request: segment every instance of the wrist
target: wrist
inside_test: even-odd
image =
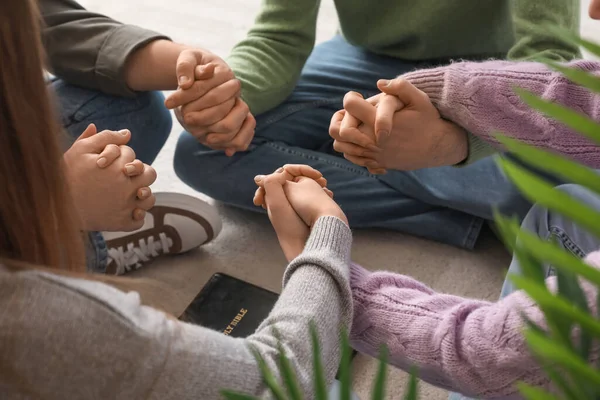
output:
[[[440,154],[439,159],[439,166],[455,165],[464,161],[468,156],[469,149],[468,142],[468,135],[465,129],[450,121],[442,120],[442,128],[439,140],[436,146],[437,150],[436,153]]]
[[[319,212],[314,219],[311,224],[311,229],[312,229],[318,220],[323,217],[334,217],[342,221],[346,226],[350,226],[346,216],[342,210],[338,207],[337,208],[337,209],[332,208],[330,209],[326,209]]]
[[[281,248],[287,261],[289,262],[294,259],[300,254],[301,254],[303,250],[308,236],[302,239],[296,238],[289,240],[279,240]]]
[[[164,39],[159,39],[151,42],[140,48],[130,55],[125,67],[125,77],[127,84],[131,90],[136,91],[163,90],[175,90],[178,86],[176,72],[177,59],[182,51],[190,47]]]
[[[443,97],[446,74],[448,73],[449,69],[445,67],[437,67],[437,68],[417,70],[400,75],[398,78],[404,79],[420,90],[427,94],[433,104],[436,105],[441,101]]]

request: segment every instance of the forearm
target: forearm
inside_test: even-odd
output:
[[[409,277],[385,272],[370,273],[358,266],[351,265],[351,284],[354,302],[354,320],[351,332],[351,343],[356,350],[373,356],[377,355],[382,344],[388,345],[390,364],[406,370],[414,366],[418,368],[419,378],[443,388],[479,398],[508,397],[516,393],[515,383],[522,380],[540,385],[548,384],[543,372],[528,351],[522,333],[521,312],[525,312],[533,321],[543,322],[542,314],[520,291],[497,303],[473,300],[437,293],[423,284]]]
[[[349,280],[350,273],[349,268],[352,239],[352,233],[346,223],[336,217],[320,217],[312,228],[310,236],[302,253],[288,265],[283,279],[284,290],[275,310],[263,323],[254,337],[254,341],[261,341],[260,337],[276,326],[280,329],[287,327],[286,334],[287,340],[283,344],[288,354],[294,354],[296,359],[296,367],[302,376],[313,378],[312,360],[309,355],[312,351],[308,328],[313,322],[318,334],[327,382],[332,382],[338,369],[340,360],[340,333],[349,331],[353,316],[352,297]],[[311,380],[303,382],[305,393],[312,391],[315,384]]]
[[[277,378],[280,370],[277,343],[279,339],[292,365],[298,373],[298,382],[303,393],[311,393],[314,389],[312,358],[312,349],[309,330],[311,322],[317,327],[321,348],[321,354],[328,383],[333,381],[340,360],[339,337],[342,328],[349,329],[352,318],[352,296],[350,291],[348,263],[350,255],[351,235],[349,228],[341,221],[332,217],[319,219],[314,228],[303,252],[289,264],[284,276],[284,289],[274,308],[254,334],[245,339],[234,339],[221,335],[206,341],[203,346],[194,346],[194,342],[184,346],[202,354],[198,361],[205,368],[210,368],[210,377],[213,382],[208,386],[212,393],[205,393],[204,398],[216,398],[219,389],[230,389],[265,397],[268,391],[261,378],[250,348],[255,349],[265,360]],[[180,361],[172,358],[174,371]],[[211,344],[212,340],[220,343]],[[200,374],[201,380],[206,379]]]
[[[136,91],[167,90],[175,90],[178,86],[176,72],[176,68],[177,60],[181,52],[190,47],[167,40],[156,40],[135,51],[129,58],[126,64],[124,74],[127,85],[131,90]]]
[[[48,67],[54,75],[73,84],[107,93],[125,96],[132,96],[133,92],[128,86],[125,77],[125,66],[130,56],[149,43],[163,39],[168,39],[164,35],[132,25],[126,25],[105,16],[88,11],[72,0],[40,0],[40,9],[44,20],[43,41],[49,63]]]
[[[511,62],[491,61],[480,63],[466,62],[453,64],[443,67],[412,72],[401,76],[429,95],[443,117],[455,123],[477,137],[497,147],[500,147],[493,133],[498,132],[508,136],[539,147],[549,149],[573,158],[592,167],[600,167],[600,147],[563,125],[545,116],[530,109],[514,92],[514,87],[520,87],[530,91],[546,99],[576,110],[595,120],[600,121],[600,96],[593,93],[571,82],[542,64],[529,62]],[[573,67],[582,69],[594,74],[600,73],[600,63],[589,61],[577,61],[569,64]],[[485,151],[481,146],[477,151]]]
[[[261,11],[247,37],[236,45],[226,60],[233,70],[236,76],[242,83],[242,97],[256,116],[278,105],[290,95],[295,86],[305,62],[313,48],[315,40],[317,16],[319,4],[319,0],[264,0]]]
[[[29,296],[24,308],[25,314],[32,317],[24,320],[5,318],[0,321],[16,332],[15,323],[25,327],[17,342],[24,357],[14,358],[15,370],[24,371],[23,378],[32,381],[39,376],[49,383],[35,390],[39,398],[133,398],[217,399],[222,397],[221,391],[228,389],[264,397],[268,392],[251,349],[255,349],[266,361],[279,379],[280,373],[277,341],[280,340],[292,365],[296,370],[303,393],[313,393],[312,350],[309,329],[310,321],[314,322],[319,332],[322,358],[328,382],[333,381],[339,362],[339,334],[341,328],[349,329],[352,319],[352,295],[350,291],[348,266],[352,238],[350,230],[342,221],[333,217],[324,217],[315,224],[303,253],[290,263],[285,274],[283,291],[274,308],[254,334],[245,339],[228,336],[213,330],[179,321],[141,303],[139,294],[132,290],[126,293],[101,283],[38,272],[15,273],[0,282],[10,287],[13,278],[18,296]],[[38,332],[47,329],[45,338],[51,345],[39,347]],[[0,340],[0,349],[5,352],[7,340]],[[149,288],[140,281],[139,288]],[[30,362],[44,358],[45,362]],[[53,371],[65,371],[59,375]]]

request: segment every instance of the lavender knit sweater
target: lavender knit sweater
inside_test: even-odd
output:
[[[388,346],[390,354],[390,364],[405,370],[417,365],[420,378],[437,386],[469,396],[488,399],[521,399],[515,384],[520,381],[550,389],[550,381],[528,351],[523,335],[521,313],[525,313],[529,319],[543,326],[543,317],[538,307],[522,291],[518,291],[494,303],[438,293],[410,277],[383,271],[370,272],[355,264],[351,265],[351,283],[354,305],[354,317],[350,340],[356,350],[376,357],[383,342]],[[582,286],[587,296],[590,309],[596,310],[595,300],[596,292],[590,283],[583,281]],[[600,268],[600,252],[593,252],[586,259],[590,265]],[[549,287],[556,288],[556,280],[554,276],[546,281]]]
[[[515,382],[522,381],[548,388],[550,382],[528,351],[522,333],[521,311],[532,320],[542,324],[542,313],[523,292],[518,291],[495,303],[437,293],[423,284],[409,277],[387,272],[370,272],[357,265],[351,265],[351,278],[355,315],[351,333],[352,345],[360,351],[376,357],[383,342],[389,346],[391,364],[404,369],[416,364],[421,378],[435,385],[470,396],[482,398],[521,398],[515,387]],[[480,63],[462,62],[443,67],[409,73],[402,76],[427,94],[443,116],[471,132],[470,160],[485,154],[487,143],[498,145],[491,134],[498,130],[525,142],[561,153],[595,168],[600,168],[600,147],[560,124],[530,110],[513,92],[513,86],[522,87],[544,97],[575,109],[600,122],[600,97],[581,88],[541,64],[491,61]],[[600,62],[576,61],[572,66],[600,74]],[[591,309],[595,310],[596,291],[586,282],[582,282]],[[586,261],[600,269],[600,251],[589,254]],[[555,277],[547,280],[549,287],[556,287]]]
[[[493,148],[485,144],[497,145],[496,140],[490,135],[499,131],[530,144],[555,151],[595,168],[600,168],[600,147],[562,124],[534,111],[517,97],[512,88],[520,87],[582,113],[600,122],[600,96],[569,81],[560,74],[549,69],[544,64],[529,62],[490,61],[481,63],[471,62],[461,62],[442,67],[412,72],[402,76],[428,95],[443,117],[461,126],[471,133],[469,161],[474,161],[493,152]],[[595,74],[600,74],[600,62],[580,60],[568,64],[572,66]]]

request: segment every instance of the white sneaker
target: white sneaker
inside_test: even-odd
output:
[[[208,203],[194,197],[177,193],[157,192],[156,197],[156,205],[146,213],[144,226],[137,231],[129,232],[103,232],[109,255],[106,273],[120,275],[132,270],[137,269],[162,255],[183,253],[209,242],[219,234],[222,228],[222,222],[216,208]]]

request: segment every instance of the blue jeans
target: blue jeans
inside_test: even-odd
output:
[[[584,230],[562,215],[551,212],[538,205],[534,205],[522,223],[522,229],[530,231],[542,238],[548,240],[552,239],[574,255],[583,258],[591,252],[600,250],[600,239]],[[599,211],[600,211],[600,197],[593,193],[577,185],[569,184],[558,187],[573,197]],[[504,297],[517,290],[511,280],[507,278],[504,282],[500,298]],[[520,274],[521,270],[517,258],[513,257],[508,272],[510,274]],[[450,400],[474,400],[453,392],[450,396]],[[551,276],[555,274],[552,266],[548,265],[546,269],[546,275]]]
[[[297,85],[292,94],[283,104],[268,112],[258,116],[255,137],[248,151],[228,157],[221,151],[212,150],[200,144],[193,136],[186,132],[180,136],[175,155],[174,168],[179,177],[190,186],[222,202],[258,212],[263,210],[253,205],[252,198],[256,188],[253,179],[255,175],[269,173],[287,163],[308,164],[321,171],[328,180],[328,185],[354,228],[387,228],[465,248],[472,248],[478,236],[484,220],[492,218],[492,205],[505,212],[523,217],[531,206],[503,176],[491,157],[464,168],[449,167],[426,169],[408,172],[392,171],[382,176],[375,176],[346,160],[333,150],[328,128],[333,113],[342,108],[343,95],[350,90],[361,92],[365,97],[377,94],[376,81],[381,78],[389,78],[408,71],[433,65],[425,62],[411,62],[376,55],[350,45],[339,35],[330,40],[316,47],[307,62]]]
[[[64,127],[68,133],[68,147],[81,134],[90,123],[94,123],[99,131],[129,129],[132,135],[129,145],[135,152],[138,159],[148,164],[152,163],[168,138],[172,125],[172,119],[170,113],[163,105],[164,97],[160,92],[148,92],[140,93],[131,98],[114,96],[68,84],[60,79],[55,79],[50,84],[58,103],[58,112]],[[104,273],[108,255],[106,245],[102,236],[99,232],[90,232],[87,252],[88,270]]]

